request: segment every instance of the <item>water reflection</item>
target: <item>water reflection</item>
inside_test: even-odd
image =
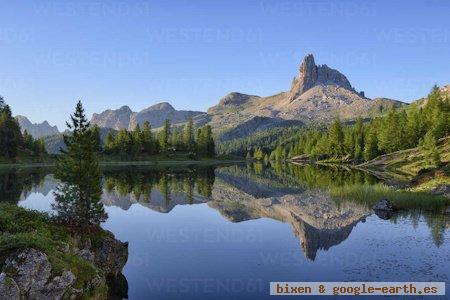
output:
[[[16,203],[22,198],[27,198],[28,194],[33,191],[34,188],[42,186],[44,183],[44,178],[50,171],[49,169],[41,168],[33,168],[31,169],[0,169],[0,201],[3,201],[12,203]]]
[[[269,166],[260,164],[236,165],[218,168],[193,166],[181,168],[111,168],[103,170],[103,192],[101,196],[101,203],[106,206],[114,206],[126,210],[136,204],[161,213],[168,213],[178,205],[205,203],[230,221],[236,223],[262,218],[268,218],[289,224],[299,241],[301,249],[309,260],[314,260],[319,250],[327,250],[347,239],[355,226],[371,214],[371,210],[363,205],[350,201],[336,202],[319,189],[323,186],[362,183],[377,183],[377,179],[368,174],[337,168],[275,164]],[[48,169],[14,170],[0,172],[0,193],[3,201],[16,202],[27,197],[30,192],[38,192],[45,194],[57,189],[57,182],[50,174]],[[450,222],[447,216],[415,211],[408,211],[396,215],[389,221],[394,223],[403,218],[409,218],[415,225],[421,217],[425,218],[435,245],[440,247],[444,242],[444,233]],[[97,221],[103,217],[103,207],[89,207],[77,205],[66,199],[76,199],[76,193],[68,185],[61,195],[56,197],[55,207],[59,214],[70,217],[82,215]]]

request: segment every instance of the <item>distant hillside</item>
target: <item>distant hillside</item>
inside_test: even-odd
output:
[[[40,138],[46,136],[54,135],[59,133],[57,126],[52,126],[46,121],[43,122],[39,124],[35,123],[31,123],[28,118],[24,116],[19,115],[15,117],[18,122],[22,132],[22,134],[25,130],[35,138]]]
[[[51,154],[58,154],[60,151],[60,149],[64,149],[65,147],[63,139],[63,134],[71,134],[69,133],[71,132],[67,131],[66,132],[44,137],[44,141],[47,152]],[[100,138],[102,142],[104,141],[108,133],[111,132],[114,134],[118,132],[114,130],[109,128],[100,128]]]
[[[116,110],[109,109],[99,114],[94,113],[91,120],[91,124],[95,124],[104,128],[111,128],[117,130],[123,129],[132,130],[139,124],[141,126],[146,121],[150,122],[151,126],[155,128],[162,126],[165,120],[168,119],[174,124],[185,123],[189,118],[198,116],[204,114],[203,112],[193,111],[176,110],[168,102],[162,102],[149,107],[138,112],[133,112],[128,106],[124,106]]]

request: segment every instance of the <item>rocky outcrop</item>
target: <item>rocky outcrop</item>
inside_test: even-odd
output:
[[[373,209],[376,215],[382,219],[386,220],[391,218],[395,210],[395,209],[392,204],[388,199],[381,199],[380,201],[376,203],[373,207]]]
[[[98,293],[104,293],[107,282],[117,282],[116,277],[121,279],[121,286],[128,286],[123,281],[121,272],[128,259],[128,243],[123,243],[115,239],[111,233],[107,232],[105,236],[95,245],[91,245],[90,239],[80,242],[75,239],[74,248],[60,249],[70,255],[77,255],[81,258],[93,264],[98,271],[96,275],[90,277],[89,281],[84,283],[83,287],[77,287],[77,281],[78,279],[71,270],[63,270],[61,274],[54,275],[55,270],[52,266],[48,257],[44,252],[33,248],[29,248],[18,250],[8,255],[5,260],[0,276],[0,299],[77,299],[89,294],[94,295],[99,298],[106,298],[106,294],[95,294]],[[117,289],[111,289],[117,293]],[[127,291],[121,291],[123,295]],[[82,249],[77,248],[82,245]]]
[[[142,126],[144,122],[148,121],[154,129],[155,128],[163,126],[166,119],[170,120],[171,124],[175,124],[184,123],[190,118],[191,118],[204,113],[196,111],[191,111],[177,110],[167,102],[161,102],[163,103],[156,104],[141,111],[132,115],[128,126],[128,130],[133,130],[138,124]]]
[[[1,299],[19,299],[23,298],[30,299],[62,299],[64,296],[68,298],[77,296],[79,292],[73,288],[76,278],[72,272],[66,270],[59,276],[51,277],[52,268],[47,255],[42,252],[35,249],[25,249],[12,254],[6,260],[0,278],[0,291],[3,291],[2,295],[8,295],[8,298]]]
[[[109,109],[99,114],[94,113],[91,119],[91,124],[94,124],[104,128],[111,128],[117,130],[129,128],[128,127],[131,117],[133,114],[132,110],[127,106],[122,106],[120,109],[114,110]]]
[[[31,123],[31,122],[27,117],[18,115],[17,117],[16,115],[16,120],[17,120],[21,129],[22,133],[26,130],[27,132],[35,138],[41,138],[41,137],[54,135],[59,133],[57,126],[52,126],[46,121],[43,122],[38,124],[39,123]]]
[[[301,63],[298,76],[294,78],[288,97],[290,101],[294,100],[308,90],[317,85],[335,85],[349,90],[354,91],[350,83],[346,77],[338,71],[330,68],[326,65],[322,65],[316,66],[313,55],[309,54],[304,58],[302,63]]]
[[[279,120],[290,121],[295,120],[306,124],[329,123],[338,116],[343,120],[353,120],[358,117],[369,118],[381,114],[389,107],[406,105],[405,103],[385,98],[374,101],[366,97],[364,92],[357,92],[351,85],[347,77],[338,71],[325,65],[316,65],[314,58],[310,53],[303,60],[300,66],[298,75],[293,80],[290,90],[266,97],[262,97],[233,92],[222,98],[217,106],[208,109],[209,123],[219,134],[219,140],[228,133],[256,117],[263,117],[267,128],[275,127]],[[247,136],[253,134],[251,130],[241,131]],[[239,134],[236,138],[244,137]]]
[[[99,114],[94,113],[91,119],[91,124],[95,124],[102,128],[109,128],[117,130],[124,129],[133,130],[138,124],[142,126],[144,122],[148,121],[154,129],[163,125],[166,119],[170,120],[172,124],[177,124],[186,122],[189,118],[198,116],[205,113],[194,111],[175,110],[168,102],[162,102],[149,107],[139,112],[133,112],[128,106],[124,106],[116,110],[109,109]]]

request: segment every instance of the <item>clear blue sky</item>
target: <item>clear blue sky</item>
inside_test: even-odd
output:
[[[204,110],[217,103],[220,97],[232,91],[261,95],[269,95],[289,89],[292,78],[297,74],[299,63],[305,54],[314,53],[317,63],[326,64],[343,72],[357,90],[364,90],[369,97],[381,96],[410,101],[426,94],[434,83],[441,85],[450,83],[450,1],[315,1],[311,0],[207,1],[37,1],[1,1],[0,8],[0,92],[12,107],[14,113],[28,116],[32,122],[50,121],[61,129],[77,99],[82,99],[89,114],[127,104],[135,111],[161,101],[168,101],[178,109]]]

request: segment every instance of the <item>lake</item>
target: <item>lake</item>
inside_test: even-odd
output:
[[[445,281],[449,291],[450,263],[450,217],[441,214],[425,213],[413,210],[396,214],[388,220],[377,217],[369,207],[358,202],[334,200],[322,189],[328,186],[350,184],[375,184],[379,179],[365,173],[336,168],[288,165],[265,166],[261,164],[245,165],[212,166],[105,168],[102,200],[109,218],[101,226],[114,233],[117,239],[129,242],[129,259],[123,271],[123,283],[117,287],[119,295],[135,299],[254,299],[269,298],[269,281]],[[58,183],[49,169],[17,169],[0,171],[0,200],[14,202],[23,207],[51,212],[54,201],[53,193]]]

